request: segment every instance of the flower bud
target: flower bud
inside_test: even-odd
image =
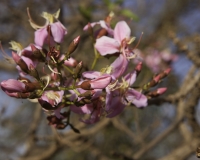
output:
[[[148,90],[150,88],[155,86],[159,83],[160,79],[160,75],[158,75],[154,77],[150,82],[143,86],[143,90]]]
[[[13,79],[9,79],[1,82],[1,87],[3,91],[14,92],[25,92],[26,90],[25,84],[17,80]]]
[[[153,98],[163,94],[165,91],[166,93],[167,88],[159,88],[156,90],[148,93],[147,96],[150,96],[148,97]]]
[[[32,64],[30,64],[29,68],[30,66],[29,74],[34,77],[38,80],[40,80],[39,74],[37,70],[36,70]]]
[[[83,90],[88,90],[92,89],[91,86],[90,82],[92,81],[88,80],[83,82],[82,82],[80,86],[80,88],[85,89]]]
[[[42,53],[42,50],[41,50],[37,48],[32,44],[29,46],[31,46],[32,54],[33,52],[33,57],[40,61],[45,61],[45,57]]]
[[[36,90],[37,89],[42,89],[42,87],[39,83],[35,82],[37,83],[25,83],[25,87],[27,92],[32,92]]]
[[[23,72],[28,73],[29,70],[27,65],[24,61],[22,58],[21,60],[21,58],[17,53],[13,52],[12,51],[12,56],[17,65],[19,65],[22,71],[25,71]]]
[[[75,38],[70,44],[67,51],[67,56],[68,56],[74,52],[78,46],[80,40],[80,36],[79,36]]]
[[[74,78],[76,78],[80,77],[80,73],[82,69],[83,65],[83,64],[82,60],[81,62],[79,62],[74,70]]]
[[[166,78],[164,77],[168,76],[171,71],[171,68],[166,69],[164,72],[163,72],[159,74],[160,78],[161,79]]]
[[[64,61],[64,65],[72,67],[76,67],[78,63],[77,62],[76,60],[70,57],[70,58]]]
[[[141,71],[142,67],[142,62],[139,62],[135,68],[135,69],[137,76],[138,76]]]

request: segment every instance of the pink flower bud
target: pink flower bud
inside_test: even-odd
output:
[[[75,59],[70,57],[70,58],[64,61],[64,63],[66,66],[75,67],[76,67],[78,63],[77,62]]]
[[[2,82],[1,81],[1,86],[2,90],[10,92],[25,92],[26,90],[25,84],[17,80],[13,79],[10,79],[6,80]]]
[[[103,89],[105,88],[110,84],[111,80],[111,76],[109,75],[105,75],[101,76],[93,80],[85,81],[80,85],[81,88],[86,90],[95,89]]]
[[[17,63],[15,64],[18,64],[21,58],[17,53],[13,52],[12,53],[13,60]]]
[[[140,72],[142,68],[142,62],[139,62],[136,67],[135,70],[138,72]]]
[[[157,76],[152,79],[157,83],[160,81],[160,75],[157,75]]]
[[[167,88],[158,88],[157,91],[158,94],[160,95],[164,93],[165,91],[166,93]]]
[[[165,70],[164,73],[168,75],[171,71],[171,68],[169,68]]]
[[[80,36],[79,36],[75,38],[70,44],[68,48],[67,54],[69,55],[75,51],[78,46],[80,40]]]

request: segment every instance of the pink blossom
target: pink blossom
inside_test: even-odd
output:
[[[47,103],[51,105],[53,107],[57,106],[62,100],[62,99],[64,92],[65,91],[60,90],[62,91],[53,91],[49,90],[51,91],[45,91],[42,95],[38,100],[42,106]]]
[[[57,22],[50,24],[49,24],[51,29],[51,33],[49,34],[47,30],[47,26],[46,26],[35,31],[35,44],[39,46],[43,46],[45,44],[49,44],[49,39],[51,45],[55,43],[53,42],[60,43],[63,41],[64,35],[68,34],[67,33],[67,31],[65,27],[58,21],[59,22]]]
[[[131,103],[135,105],[135,106],[139,108],[142,107],[146,107],[147,105],[147,97],[140,92],[132,88],[129,87],[135,82],[137,73],[138,72],[134,71],[133,72],[128,74],[123,78],[121,83],[116,83],[116,85],[110,86],[106,88],[107,95],[106,96],[106,105],[105,109],[108,114],[107,117],[111,118],[117,115],[122,112],[126,105],[128,105]]]
[[[117,52],[121,52],[126,55],[126,53],[125,51],[129,41],[130,41],[130,34],[131,32],[129,27],[125,21],[121,21],[117,23],[114,30],[114,38],[110,38],[110,37],[103,36],[96,41],[95,47],[99,52],[102,56],[104,56],[108,54],[113,54]]]

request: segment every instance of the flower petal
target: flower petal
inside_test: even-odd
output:
[[[126,70],[128,65],[128,61],[126,57],[122,54],[120,54],[118,58],[111,64],[112,69],[112,73],[111,73],[114,78],[116,79],[122,75]]]
[[[136,80],[136,76],[137,76],[135,69],[134,71],[129,73],[125,76],[124,77],[125,81],[129,84],[130,87]]]
[[[117,23],[114,29],[114,37],[121,45],[121,41],[126,38],[129,38],[131,34],[131,31],[129,27],[125,21],[121,21]]]
[[[147,97],[141,93],[131,88],[129,88],[126,94],[126,98],[129,102],[133,103],[136,107],[140,108],[141,107],[146,107],[147,105]]]
[[[111,92],[109,95],[107,92],[106,101],[106,106],[105,108],[108,113],[109,114],[105,117],[111,118],[119,114],[124,110],[125,106],[125,104],[121,103],[121,97],[119,95],[117,91],[113,91],[115,92]]]
[[[115,39],[104,36],[102,36],[102,37],[96,40],[95,48],[97,49],[102,56],[109,54],[112,54],[120,51],[119,50],[120,45]]]
[[[53,37],[54,41],[58,43],[61,43],[63,40],[65,34],[67,34],[67,30],[66,29],[60,22],[56,22],[56,23],[51,24],[51,30]]]
[[[85,71],[87,72],[83,72],[82,75],[84,78],[93,79],[97,78],[102,74],[100,72],[96,71]]]

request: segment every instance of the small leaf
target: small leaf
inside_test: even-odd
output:
[[[91,14],[92,10],[91,8],[86,8],[85,6],[81,5],[80,4],[78,8],[79,10],[79,11],[83,17],[87,19],[89,22],[91,18]]]
[[[140,20],[139,19],[137,15],[131,11],[127,9],[123,9],[122,11],[121,9],[121,13],[122,15],[132,19],[136,21]]]

